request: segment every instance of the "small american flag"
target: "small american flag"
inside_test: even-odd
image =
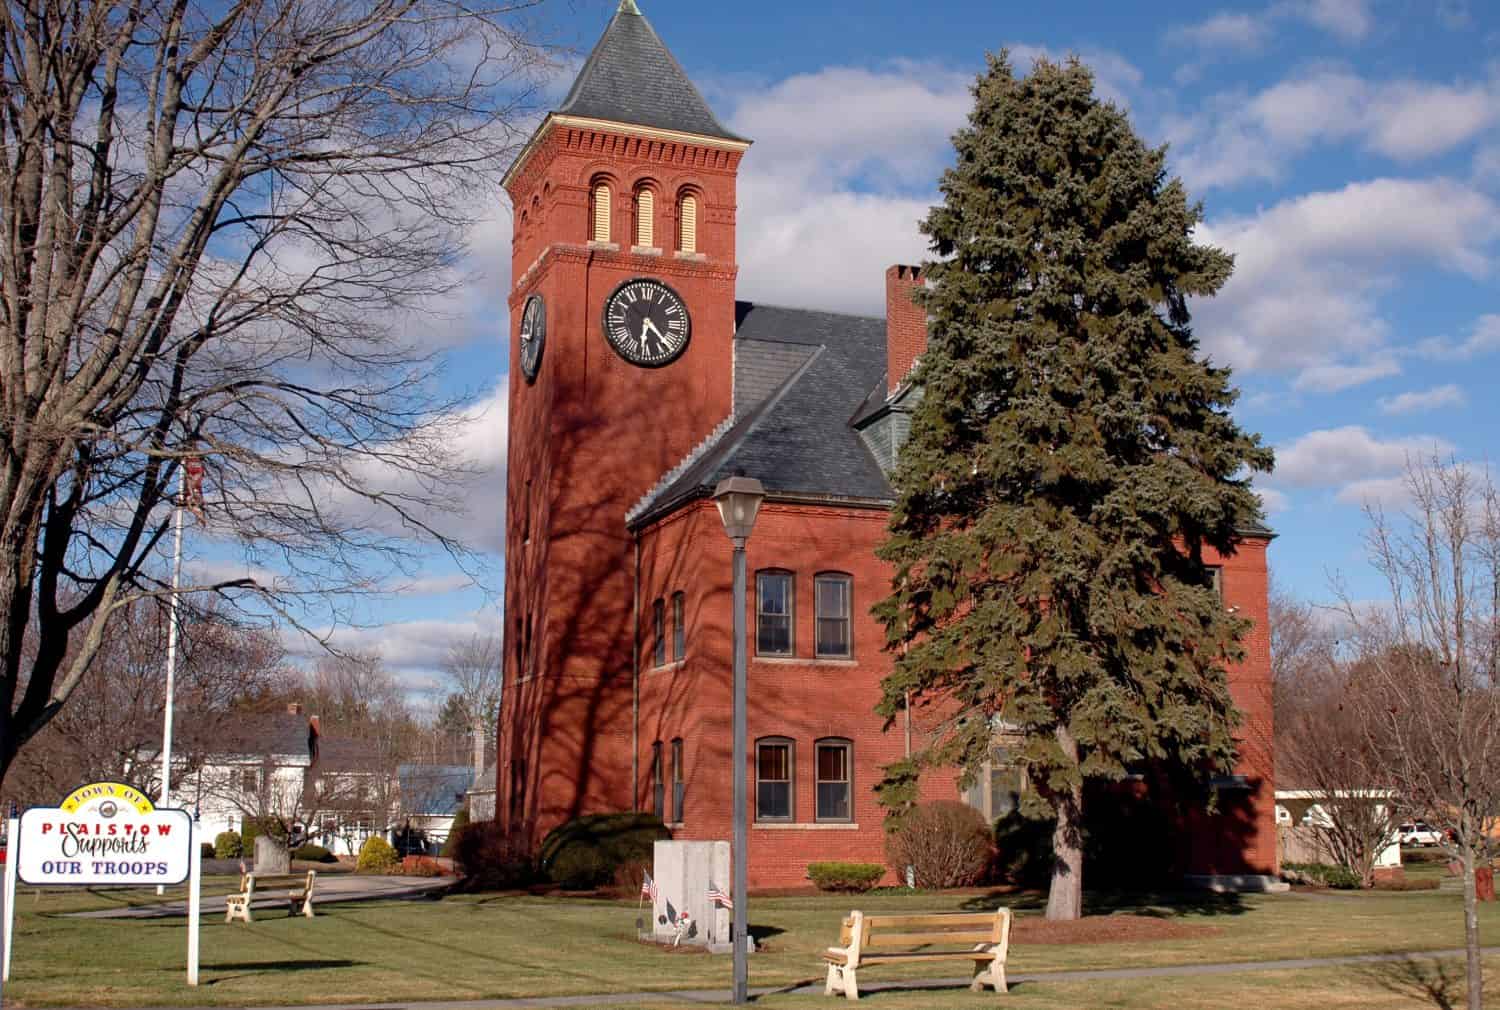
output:
[[[644,873],[644,877],[641,890],[641,896],[650,899],[655,902],[658,896],[658,887],[648,873]]]
[[[730,895],[710,882],[707,894],[709,900],[714,904],[732,910],[733,904]]]

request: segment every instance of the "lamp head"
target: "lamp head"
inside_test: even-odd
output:
[[[759,508],[764,497],[764,488],[759,480],[738,474],[720,482],[713,495],[727,534],[737,547],[743,547],[753,531]]]

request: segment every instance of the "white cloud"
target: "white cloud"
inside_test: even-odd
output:
[[[1308,391],[1335,389],[1397,372],[1389,345],[1390,328],[1379,307],[1380,295],[1399,281],[1404,268],[1438,266],[1480,279],[1489,273],[1495,241],[1500,240],[1500,207],[1488,196],[1454,180],[1378,179],[1290,199],[1250,216],[1229,216],[1212,219],[1199,228],[1198,238],[1236,254],[1235,274],[1216,298],[1194,302],[1198,333],[1206,350],[1219,362],[1246,369],[1302,373],[1297,386]]]
[[[1260,499],[1264,510],[1267,515],[1277,514],[1286,511],[1290,506],[1289,496],[1284,492],[1273,487],[1256,485],[1253,489]]]
[[[973,71],[908,62],[896,62],[875,69],[832,67],[758,88],[740,87],[728,123],[756,143],[743,163],[739,180],[739,292],[744,298],[868,314],[883,313],[884,270],[892,264],[921,261],[929,253],[917,225],[939,198],[935,183],[952,156],[951,138],[972,108]],[[1097,93],[1122,105],[1143,79],[1139,70],[1117,54],[1096,50],[1081,55],[1095,73]],[[1038,57],[1060,58],[1044,48],[1022,44],[1009,47],[1015,68],[1024,73]]]
[[[1368,36],[1373,28],[1374,20],[1369,8],[1368,0],[1306,0],[1306,2],[1289,5],[1296,15],[1313,24],[1348,41],[1359,41]]]
[[[1399,475],[1409,460],[1452,451],[1452,444],[1436,436],[1415,436],[1381,440],[1361,426],[1346,426],[1340,428],[1312,431],[1276,449],[1276,477],[1278,481],[1300,487],[1327,487],[1363,485],[1376,478]]]
[[[1267,39],[1270,26],[1266,18],[1244,13],[1221,12],[1197,23],[1171,29],[1168,33],[1168,41],[1206,48],[1224,48],[1248,51],[1259,49]]]
[[[1398,508],[1405,505],[1410,499],[1410,489],[1404,474],[1353,481],[1339,490],[1335,497],[1336,502],[1357,506],[1378,505],[1387,508]]]
[[[1500,119],[1500,84],[1493,78],[1482,83],[1409,80],[1373,81],[1344,70],[1324,69],[1281,81],[1259,92],[1228,91],[1211,97],[1196,114],[1166,120],[1166,137],[1175,144],[1177,168],[1193,188],[1227,186],[1249,180],[1273,181],[1281,178],[1289,161],[1316,146],[1355,141],[1366,149],[1403,162],[1441,155],[1486,134]]]
[[[1331,393],[1361,385],[1374,380],[1399,374],[1402,368],[1392,355],[1381,355],[1363,362],[1349,364],[1333,363],[1311,366],[1302,370],[1294,382],[1293,388],[1299,391]]]
[[[1453,406],[1463,406],[1467,401],[1462,389],[1454,384],[1448,384],[1421,391],[1408,391],[1392,397],[1382,398],[1377,402],[1382,413],[1393,415],[1420,412]]]
[[[1500,314],[1484,314],[1477,320],[1466,337],[1457,341],[1441,338],[1434,338],[1421,342],[1416,351],[1422,356],[1439,360],[1465,360],[1500,349]]]
[[[344,626],[315,629],[314,634],[339,651],[375,652],[410,691],[428,690],[436,683],[441,666],[451,648],[469,641],[475,635],[502,635],[503,623],[498,608],[489,607],[447,619],[437,618],[392,622],[377,626]],[[301,633],[290,633],[286,642],[287,650],[294,655],[314,660],[326,653],[321,645]]]

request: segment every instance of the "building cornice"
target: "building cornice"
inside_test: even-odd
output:
[[[503,177],[501,184],[507,188],[523,167],[537,147],[541,145],[554,127],[589,129],[668,143],[675,143],[740,153],[751,147],[751,141],[735,140],[606,120],[554,113],[549,113],[532,135]]]

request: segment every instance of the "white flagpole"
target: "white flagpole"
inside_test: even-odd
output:
[[[191,832],[190,875],[188,891],[189,918],[187,982],[191,986],[197,986],[199,982],[200,953],[201,889],[201,852],[202,846],[198,816],[195,810]]]
[[[5,862],[3,890],[4,911],[3,934],[3,965],[0,965],[0,981],[9,981],[14,937],[15,902],[19,843],[19,819],[14,816],[14,805],[12,805],[7,831],[8,849]]]
[[[174,544],[170,593],[168,603],[168,636],[166,660],[166,677],[160,806],[167,809],[170,805],[170,766],[172,745],[176,655],[178,631],[177,613],[183,530],[183,506],[187,491],[187,477],[188,463],[184,459],[179,468],[179,491],[174,504]],[[157,895],[164,894],[164,887],[158,886]]]

